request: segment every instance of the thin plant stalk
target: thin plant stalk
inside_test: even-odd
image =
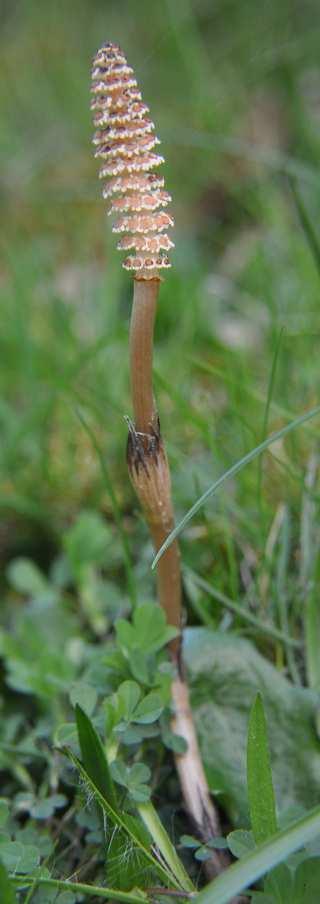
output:
[[[134,295],[130,333],[131,387],[134,421],[129,432],[128,447],[128,463],[131,480],[144,510],[155,548],[158,550],[172,529],[174,523],[169,466],[162,437],[152,389],[152,370],[153,330],[156,302],[160,280],[134,279]],[[188,748],[184,754],[175,754],[175,760],[186,808],[192,819],[196,831],[204,842],[221,833],[219,816],[211,800],[199,750],[189,698],[188,686],[184,674],[181,652],[181,633],[178,637],[170,642],[171,656],[176,667],[176,677],[172,684],[172,697],[174,712],[172,727],[174,732],[184,738]],[[159,601],[166,612],[168,623],[181,630],[181,571],[178,544],[174,542],[159,562],[157,576]],[[206,864],[206,871],[211,875],[218,874],[226,864],[227,858],[224,853],[212,850],[212,857]]]

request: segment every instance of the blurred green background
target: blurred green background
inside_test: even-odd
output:
[[[91,144],[92,130],[89,100],[91,58],[105,40],[120,42],[134,68],[163,144],[167,186],[173,196],[176,222],[174,264],[162,287],[156,331],[155,384],[172,468],[175,505],[179,517],[213,479],[270,432],[319,402],[320,144],[320,18],[318,1],[204,0],[66,0],[62,2],[3,0],[1,11],[1,229],[0,454],[1,557],[5,561],[16,554],[32,555],[45,566],[59,547],[61,534],[83,508],[99,509],[113,525],[115,495],[133,559],[147,582],[152,551],[127,478],[125,460],[126,426],[122,416],[130,413],[127,354],[131,283],[123,270],[106,215]],[[296,588],[317,566],[317,424],[316,420],[281,442],[238,476],[189,527],[182,540],[184,559],[234,598],[244,590],[253,606],[263,607],[273,585],[273,554],[285,512],[290,514],[289,579]],[[307,502],[314,515],[306,540],[305,475],[308,479]],[[125,581],[124,571],[118,568],[117,579]]]

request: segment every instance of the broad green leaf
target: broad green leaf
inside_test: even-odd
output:
[[[129,722],[132,720],[134,712],[141,697],[141,691],[138,684],[136,682],[128,680],[122,683],[119,687],[116,696],[118,703],[118,713],[121,718]]]
[[[110,769],[112,777],[117,783],[127,788],[127,783],[128,769],[122,761],[114,760],[111,764]]]
[[[261,843],[277,831],[276,811],[269,752],[266,720],[261,695],[258,693],[251,709],[249,721],[247,749],[247,781],[249,805],[251,823],[254,839],[257,844]]]
[[[170,722],[168,717],[163,715],[160,720],[161,737],[164,745],[169,749],[176,753],[181,754],[186,751],[188,746],[186,740],[182,736],[175,733],[171,730]]]
[[[188,665],[192,704],[205,768],[213,789],[223,788],[223,803],[235,826],[246,825],[249,817],[246,790],[246,752],[248,720],[251,702],[259,690],[263,690],[273,771],[273,781],[279,812],[294,806],[302,806],[306,811],[318,799],[320,779],[320,747],[315,728],[315,716],[318,705],[318,696],[310,690],[294,686],[246,640],[229,633],[216,632],[206,628],[191,628],[184,632],[184,658]]]
[[[291,904],[316,904],[320,899],[320,858],[311,858],[306,860],[298,866],[295,875],[293,893],[290,900]]]
[[[109,594],[108,589],[94,565],[81,565],[81,571],[78,578],[80,589],[80,599],[83,612],[90,625],[91,629],[98,637],[105,636],[109,625],[108,610]]]
[[[199,861],[200,862],[204,862],[208,860],[212,856],[210,850],[205,846],[201,846],[195,851],[194,855],[195,859]]]
[[[163,610],[159,605],[146,603],[139,606],[134,611],[132,624],[130,624],[123,619],[118,619],[116,626],[117,638],[121,648],[132,654],[135,650],[141,650],[148,654],[155,653],[168,643],[169,640],[177,636],[178,633],[176,629],[167,625],[165,614]]]
[[[281,863],[267,875],[264,884],[264,892],[268,895],[278,904],[288,904],[288,901],[292,902],[293,879],[292,872],[285,863]]]
[[[96,688],[81,681],[73,685],[70,691],[70,702],[74,708],[78,703],[88,716],[91,716],[96,706],[98,695]]]
[[[241,830],[241,829],[235,830],[228,834],[227,839],[229,849],[235,858],[239,859],[244,856],[249,852],[254,849],[255,845],[253,836],[251,831]]]
[[[150,782],[151,774],[149,767],[142,763],[137,763],[130,767],[130,783],[134,783],[136,784]]]
[[[127,656],[132,676],[143,685],[149,685],[151,681],[150,657],[148,651],[145,651],[140,648],[135,649],[128,650]]]
[[[151,795],[151,791],[149,787],[142,783],[136,785],[130,789],[130,793],[133,800],[136,804],[146,804],[150,799]]]
[[[116,631],[117,639],[119,646],[126,651],[130,651],[130,650],[135,648],[136,644],[136,635],[133,627],[126,619],[118,618],[115,627]]]
[[[115,732],[122,744],[129,746],[133,744],[140,744],[144,739],[158,736],[160,733],[158,726],[153,723],[149,725],[136,724],[132,724],[127,727],[119,725],[115,730]]]
[[[117,806],[117,801],[114,786],[109,767],[103,747],[99,737],[89,718],[77,703],[76,708],[76,720],[82,759],[85,768],[88,774],[102,795],[110,804],[114,810]]]
[[[0,861],[0,898],[1,904],[15,904],[16,900],[16,896],[4,866]]]
[[[211,849],[222,850],[224,850],[228,848],[228,844],[227,839],[223,836],[214,836],[214,837],[210,839],[207,843],[207,847]]]
[[[21,557],[11,561],[7,569],[7,576],[10,583],[14,589],[20,593],[35,597],[47,592],[49,588],[48,582],[40,570],[32,560]]]
[[[193,836],[187,835],[182,835],[180,838],[180,844],[185,847],[193,849],[197,849],[199,846],[199,839],[197,839]]]
[[[157,720],[163,711],[163,705],[160,696],[155,692],[149,692],[140,702],[137,706],[133,714],[133,721],[136,723],[149,724]]]
[[[313,839],[320,831],[320,807],[317,807],[306,816],[296,822],[286,830],[279,832],[229,868],[216,879],[209,883],[200,893],[197,898],[197,904],[228,904],[233,897],[246,889],[260,878],[286,859],[290,855]]]
[[[175,628],[167,625],[165,614],[163,610],[159,605],[149,604],[144,604],[136,608],[133,619],[135,631],[139,640],[139,646],[151,653],[157,651],[167,644],[168,641],[177,636],[178,632]]]
[[[78,738],[77,727],[75,722],[67,722],[59,725],[56,730],[54,734],[54,745],[58,747],[70,746],[73,751],[77,753],[79,752],[79,745]]]
[[[50,818],[56,810],[60,809],[66,806],[68,800],[65,795],[57,794],[53,794],[42,800],[36,800],[32,806],[30,812],[34,819],[39,820]]]
[[[9,842],[5,842],[0,845],[0,860],[8,871],[11,872],[30,873],[37,867],[40,861],[40,854],[37,848],[32,845],[25,845],[19,842],[13,841]]]
[[[128,791],[136,803],[146,803],[150,798],[150,790],[145,783],[149,781],[151,773],[148,767],[141,763],[132,765],[132,767],[126,766],[120,761],[114,761],[111,765],[111,773],[114,780],[119,784],[127,788]]]
[[[29,844],[38,848],[41,858],[47,858],[52,852],[54,848],[54,842],[48,831],[37,824],[32,824],[32,821],[27,821],[22,829],[16,830],[15,835],[15,840],[21,842],[25,845]],[[42,871],[45,867],[41,867]]]
[[[7,800],[3,798],[0,798],[0,828],[2,828],[6,823],[8,819],[9,815],[9,808]]]
[[[88,565],[101,565],[106,559],[107,548],[110,543],[111,537],[110,530],[101,515],[94,511],[87,510],[82,512],[75,523],[64,536],[64,545],[73,572],[78,579]]]
[[[31,693],[45,700],[47,704],[51,700],[56,712],[56,699],[58,693],[67,693],[74,679],[77,669],[69,649],[69,644],[74,639],[76,628],[76,619],[65,606],[62,600],[49,600],[47,595],[46,599],[34,600],[16,608],[14,615],[14,630],[3,631],[0,635],[1,639],[1,650],[6,664],[6,681],[9,686],[24,693]]]

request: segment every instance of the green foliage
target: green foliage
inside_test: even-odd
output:
[[[258,693],[250,711],[247,747],[247,782],[250,818],[254,840],[258,844],[264,842],[269,837],[276,833],[277,829],[276,810],[269,751],[266,722],[262,698]]]
[[[258,691],[262,692],[268,727],[271,758],[273,766],[273,781],[279,812],[298,805],[307,808],[312,806],[317,795],[320,771],[320,750],[315,728],[315,720],[318,704],[317,695],[304,688],[295,687],[247,641],[234,635],[199,628],[187,630],[185,636],[185,653],[192,689],[192,697],[200,744],[209,781],[213,790],[218,789],[223,796],[223,801],[237,826],[244,826],[249,818],[246,788],[246,755],[248,720],[252,701]]]
[[[136,803],[146,803],[150,798],[150,789],[147,784],[150,780],[151,774],[150,769],[142,763],[137,763],[130,767],[126,766],[121,762],[114,761],[111,765],[111,771],[113,779],[121,786],[127,789],[132,799]]]
[[[150,659],[173,638],[177,636],[177,629],[167,625],[165,615],[161,607],[150,604],[145,604],[137,607],[133,614],[133,622],[129,623],[122,619],[118,619],[116,625],[116,634],[119,647],[128,661],[133,675],[139,682],[148,683],[150,672]]]
[[[228,841],[222,837],[216,836],[208,841],[205,845],[199,843],[199,840],[192,836],[188,835],[184,835],[179,839],[182,846],[193,850],[194,856],[197,861],[204,862],[210,859],[211,855],[212,849],[221,850],[228,848]]]
[[[0,888],[1,898],[2,904],[16,904],[16,898],[15,894],[4,865],[0,861]]]
[[[13,559],[9,565],[7,571],[7,577],[12,587],[18,592],[34,598],[43,597],[51,590],[50,585],[41,571],[30,559],[23,558]]]
[[[2,842],[0,845],[0,857],[1,861],[8,871],[14,874],[15,873],[30,874],[39,865],[40,859],[40,854],[37,847],[30,845],[24,845],[16,841]]]
[[[83,511],[80,515],[75,523],[66,533],[64,539],[64,544],[70,565],[75,578],[81,578],[83,571],[90,565],[103,565],[105,562],[111,538],[111,533],[108,529],[105,522],[97,512],[93,511]]]
[[[76,719],[77,729],[81,753],[83,763],[90,777],[103,797],[110,803],[111,807],[115,808],[117,804],[116,794],[106,758],[101,741],[88,717],[77,703],[76,710]]]
[[[265,904],[279,902],[283,904],[288,901],[288,891],[294,895],[293,900],[300,904],[299,894],[304,893],[302,900],[305,904],[314,904],[314,882],[309,869],[298,867],[297,874],[292,882],[291,873],[285,865],[273,870],[283,860],[300,848],[307,844],[320,834],[320,807],[313,810],[306,816],[295,822],[288,828],[277,833],[245,855],[238,863],[234,864],[206,887],[198,896],[199,904],[227,904],[233,896],[245,890],[268,872],[271,871],[265,883],[266,892],[254,892],[253,899],[257,904],[260,900]],[[319,860],[314,862],[316,875],[318,871]],[[310,864],[307,858],[304,863]]]

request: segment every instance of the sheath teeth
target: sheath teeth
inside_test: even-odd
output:
[[[117,248],[120,250],[129,250],[134,247],[136,251],[144,251],[150,253],[158,254],[162,249],[167,251],[174,247],[174,244],[167,234],[154,236],[138,235],[131,236],[127,235],[118,241]]]
[[[95,153],[95,157],[100,157],[107,160],[118,157],[129,158],[141,156],[141,152],[145,151],[147,152],[153,149],[155,145],[160,143],[156,137],[152,136],[148,136],[146,137],[140,137],[133,140],[123,141],[122,143],[114,142],[109,138],[109,144],[99,144],[98,149]],[[94,139],[94,144],[98,143],[96,136]]]
[[[149,173],[147,174],[138,174],[123,176],[124,175],[112,179],[104,186],[103,193],[103,197],[107,199],[115,194],[126,194],[131,191],[143,192],[150,190],[150,195],[152,198],[156,190],[163,188],[164,184],[164,178],[154,173]]]
[[[123,266],[126,270],[139,272],[144,271],[149,271],[151,278],[153,274],[150,271],[156,271],[162,268],[170,268],[171,264],[167,255],[161,255],[159,256],[153,256],[149,257],[139,256],[128,256],[123,263]]]
[[[112,231],[115,233],[129,232],[134,233],[141,233],[146,234],[150,232],[159,232],[169,227],[174,225],[174,221],[167,213],[162,212],[155,214],[147,215],[125,216],[125,215],[115,222]]]
[[[114,199],[109,210],[108,215],[115,213],[129,210],[134,212],[149,211],[153,211],[162,206],[168,206],[166,205],[172,201],[171,196],[165,191],[158,190],[150,193],[137,192],[131,195],[127,194],[122,197]]]
[[[146,154],[146,153],[134,159],[127,158],[121,159],[116,158],[114,161],[105,164],[101,169],[99,173],[99,178],[103,179],[110,176],[116,176],[123,173],[133,173],[148,172],[150,168],[161,165],[164,161],[164,158],[155,154]]]
[[[160,269],[170,267],[170,262],[166,252],[175,246],[165,230],[174,225],[173,217],[162,210],[172,201],[169,193],[164,190],[164,178],[151,171],[165,162],[163,157],[153,151],[160,142],[154,133],[154,125],[149,115],[149,108],[144,104],[133,72],[119,46],[106,43],[98,52],[93,62],[92,77],[92,96],[91,106],[96,131],[92,142],[96,147],[95,156],[103,161],[99,177],[107,180],[103,190],[103,198],[111,200],[109,214],[120,214],[113,227],[113,232],[122,234],[117,247],[122,250],[134,250],[122,264],[126,270],[139,272],[141,277],[150,278]]]

